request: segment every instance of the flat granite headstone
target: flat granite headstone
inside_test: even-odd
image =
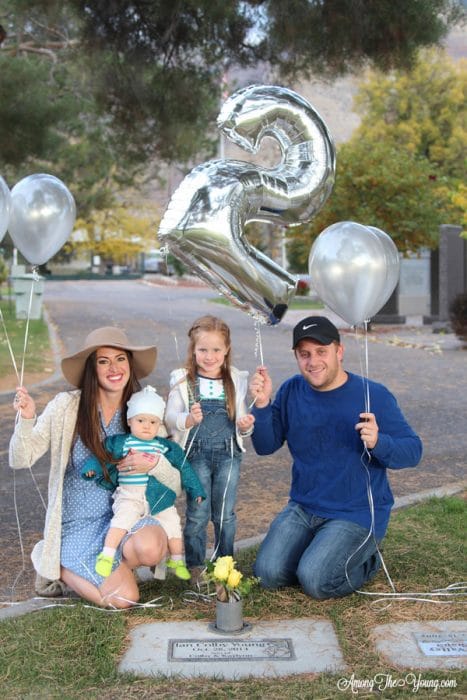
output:
[[[389,663],[393,664],[397,667],[423,669],[450,669],[467,667],[467,621],[440,621],[395,623],[377,626],[373,629],[372,634],[377,649]]]
[[[346,668],[332,624],[326,620],[314,619],[297,619],[252,623],[245,627],[245,631],[231,635],[219,634],[206,623],[192,621],[151,623],[141,625],[131,631],[131,644],[119,665],[119,672],[131,672],[139,675],[152,676],[156,675],[194,677],[200,676],[233,679],[249,677],[276,677],[294,674],[341,671]]]

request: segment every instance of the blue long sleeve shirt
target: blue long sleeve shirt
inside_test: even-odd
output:
[[[282,384],[273,403],[264,408],[254,408],[255,424],[252,441],[258,455],[272,454],[286,442],[293,459],[290,499],[301,505],[306,512],[322,517],[349,520],[369,529],[372,524],[367,488],[369,478],[374,504],[374,532],[378,540],[384,536],[394,500],[386,473],[387,468],[398,469],[417,466],[422,454],[422,444],[420,439],[408,424],[391,392],[381,384],[369,380],[370,411],[375,414],[379,430],[377,445],[370,451],[371,459],[364,453],[363,443],[355,426],[360,420],[359,414],[365,411],[363,378],[348,372],[348,379],[342,386],[330,391],[317,391],[300,375],[296,375]],[[369,477],[362,462],[367,465]]]

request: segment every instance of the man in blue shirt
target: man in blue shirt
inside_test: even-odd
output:
[[[394,397],[385,386],[343,370],[344,351],[337,328],[325,317],[316,316],[303,319],[293,330],[293,346],[300,373],[283,382],[271,404],[272,383],[266,367],[259,367],[252,379],[250,389],[255,399],[253,444],[258,455],[272,454],[286,442],[293,459],[290,499],[284,510],[276,516],[259,550],[254,570],[264,587],[269,588],[298,584],[313,598],[322,599],[347,595],[374,577],[381,565],[378,545],[386,531],[393,499],[386,472],[387,468],[397,469],[416,466],[422,457],[422,442],[406,421]]]

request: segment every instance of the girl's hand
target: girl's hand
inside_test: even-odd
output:
[[[372,449],[376,446],[378,439],[378,434],[379,430],[374,413],[360,413],[361,422],[356,424],[355,429],[360,432],[361,438],[367,448]]]
[[[152,470],[158,462],[160,455],[158,454],[151,454],[131,449],[125,457],[116,465],[119,472],[122,473],[127,473],[132,472],[140,474],[145,474]]]
[[[265,366],[259,366],[252,378],[250,385],[250,392],[254,400],[254,403],[257,408],[264,408],[269,404],[272,394],[272,381]]]
[[[190,428],[194,426],[199,424],[203,419],[203,415],[201,407],[201,404],[199,402],[192,404],[189,414],[186,419],[185,426],[186,428]]]
[[[22,387],[17,387],[15,396],[13,404],[14,409],[20,413],[21,417],[26,419],[30,419],[34,418],[36,414],[36,410],[35,403],[25,387],[21,386]]]
[[[197,496],[199,497],[195,497],[197,498],[195,499],[197,504],[200,504],[202,501],[203,500],[201,496]]]
[[[93,470],[90,470],[85,473],[86,478],[93,478],[96,474],[97,473]]]
[[[255,417],[251,414],[247,414],[237,419],[237,426],[241,434],[242,433],[248,433],[251,429],[255,421]]]

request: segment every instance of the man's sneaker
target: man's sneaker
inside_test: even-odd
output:
[[[179,578],[183,580],[188,580],[192,577],[186,566],[183,560],[174,560],[169,558],[166,563],[167,568],[174,570],[175,575]]]
[[[96,559],[95,570],[100,576],[104,577],[108,577],[112,572],[112,570],[114,559],[115,558],[105,555],[101,552]]]

